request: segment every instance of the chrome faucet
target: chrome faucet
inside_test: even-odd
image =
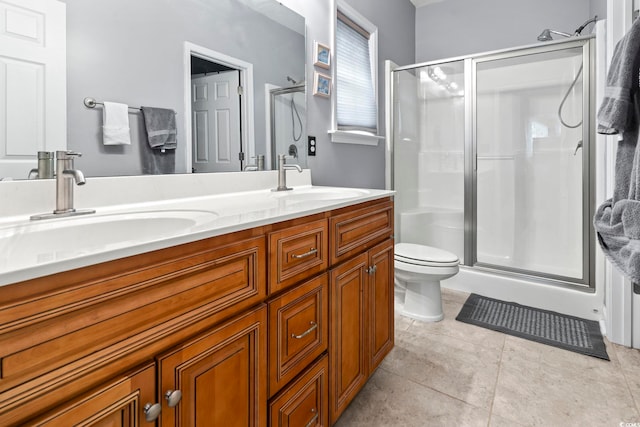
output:
[[[283,155],[284,154],[279,154],[277,158],[278,158],[278,184],[277,188],[272,191],[285,191],[290,190],[293,188],[288,188],[286,184],[286,170],[291,169],[296,169],[300,173],[302,173],[302,169],[299,165],[295,164],[286,164],[287,156]]]
[[[53,214],[61,214],[76,211],[73,207],[73,180],[78,185],[84,185],[86,182],[84,175],[80,170],[74,169],[74,158],[82,154],[71,151],[56,151],[56,168],[57,172],[56,179],[56,208]]]
[[[46,219],[95,213],[95,210],[76,210],[73,206],[73,185],[74,181],[78,185],[84,185],[86,182],[84,175],[79,169],[74,169],[74,158],[81,156],[81,153],[70,151],[56,151],[56,209],[51,213],[35,215],[30,218],[33,220]]]
[[[264,170],[264,166],[265,156],[261,154],[255,157],[251,157],[256,159],[256,163],[254,164],[248,165],[243,169],[246,171],[262,171]]]
[[[33,169],[29,172],[28,179],[47,179],[54,178],[54,152],[38,151],[37,155],[38,163],[38,167]]]

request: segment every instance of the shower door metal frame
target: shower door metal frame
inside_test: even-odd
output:
[[[271,153],[272,153],[271,160],[271,170],[275,170],[278,169],[276,148],[276,134],[275,111],[275,102],[276,96],[289,94],[292,93],[305,93],[305,103],[306,101],[306,84],[298,84],[291,86],[282,88],[272,89],[270,92],[270,121]]]
[[[592,119],[595,115],[595,81],[592,77],[595,71],[595,35],[588,35],[527,46],[498,50],[484,53],[448,58],[403,66],[390,68],[391,88],[392,93],[386,109],[389,113],[390,157],[390,185],[394,189],[394,123],[393,119],[394,87],[393,73],[418,69],[453,62],[464,61],[465,100],[464,185],[464,264],[462,268],[469,267],[497,274],[529,279],[541,282],[595,293],[595,232],[590,222],[595,212],[595,149],[591,146],[595,141],[595,127]],[[582,47],[583,79],[583,117],[582,136],[583,140],[582,155],[582,192],[583,246],[582,251],[583,271],[580,279],[477,262],[477,211],[477,165],[476,132],[477,115],[476,102],[476,67],[478,63],[499,59],[576,48]]]
[[[465,192],[469,186],[471,191],[467,201],[471,204],[471,210],[467,210],[465,204],[465,260],[471,261],[464,263],[475,268],[499,271],[505,274],[539,279],[558,285],[576,287],[593,291],[595,284],[595,233],[591,223],[595,209],[594,195],[595,181],[595,158],[592,143],[595,139],[594,125],[591,120],[594,112],[595,85],[592,78],[595,67],[595,41],[593,35],[548,44],[474,56],[470,60],[470,85],[464,89],[469,91],[465,94],[472,105],[471,134],[466,146],[469,150],[471,159],[468,163],[469,168],[465,174]],[[583,69],[582,92],[583,96],[582,105],[582,201],[582,277],[578,279],[559,275],[486,263],[477,262],[477,165],[478,161],[477,148],[477,100],[475,96],[477,88],[477,66],[482,63],[511,58],[571,49],[581,48]]]

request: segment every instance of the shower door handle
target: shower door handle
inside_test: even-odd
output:
[[[573,155],[575,156],[577,153],[578,149],[582,148],[583,146],[583,142],[584,141],[580,140],[577,145],[574,151]]]

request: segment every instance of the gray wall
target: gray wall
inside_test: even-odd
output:
[[[317,136],[318,156],[308,158],[314,184],[321,185],[356,187],[385,188],[385,145],[382,140],[377,147],[332,143],[327,133],[331,127],[331,103],[328,99],[311,96],[313,76],[312,53],[314,40],[327,44],[332,45],[332,10],[335,6],[332,0],[282,0],[282,3],[304,16],[307,21],[307,110],[308,134]],[[415,9],[409,0],[347,0],[348,3],[378,27],[379,35],[378,70],[379,88],[379,112],[380,134],[384,136],[384,60],[388,59],[400,64],[414,63],[415,41],[414,27],[415,19]]]
[[[537,37],[543,29],[548,28],[571,33],[596,12],[603,17],[606,10],[606,0],[485,0],[481,1],[469,0],[446,0],[416,9],[416,63],[537,43]],[[586,31],[592,31],[590,26]]]
[[[264,83],[288,86],[286,76],[304,76],[304,40],[303,36],[266,18],[234,0],[101,0],[97,1],[67,0],[68,137],[70,149],[81,151],[84,155],[76,163],[88,176],[131,175],[141,173],[140,144],[145,142],[141,114],[130,114],[132,146],[104,147],[101,141],[102,109],[87,110],[81,102],[88,95],[102,101],[122,102],[132,106],[142,105],[169,108],[177,110],[178,145],[184,147],[186,143],[184,134],[183,43],[188,41],[253,64],[254,68],[255,123],[256,153],[264,153],[265,136]],[[184,150],[177,150],[176,157],[177,165],[184,165]],[[175,172],[185,172],[183,168],[177,168]]]
[[[590,0],[590,15],[592,16],[597,15],[599,19],[606,19],[607,15],[606,11],[607,7],[607,0]]]

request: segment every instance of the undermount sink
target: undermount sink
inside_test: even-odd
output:
[[[217,218],[217,214],[209,211],[193,210],[161,210],[153,211],[81,216],[33,222],[4,228],[0,228],[0,252],[6,254],[0,262],[0,272],[9,265],[13,269],[21,265],[41,264],[134,245],[153,241],[182,234]]]
[[[333,188],[329,189],[319,188],[307,188],[303,189],[296,189],[284,192],[273,192],[274,197],[287,203],[290,204],[313,202],[338,201],[368,195],[369,191],[362,189],[346,189]]]

